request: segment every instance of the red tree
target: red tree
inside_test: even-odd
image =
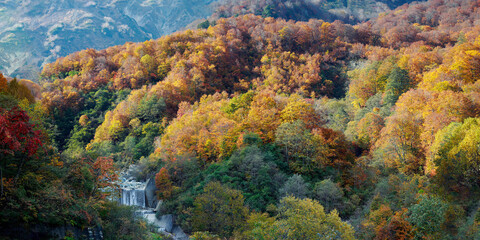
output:
[[[17,167],[15,181],[19,176],[23,166],[30,156],[34,155],[43,144],[41,140],[42,133],[38,130],[35,130],[35,126],[29,122],[30,118],[26,113],[26,112],[15,107],[15,108],[8,110],[0,108],[0,156],[1,164],[0,168],[1,186],[1,195],[3,195],[3,168],[7,165],[13,165]],[[25,155],[28,157],[14,157],[17,155]],[[12,157],[6,157],[8,156],[14,156]]]

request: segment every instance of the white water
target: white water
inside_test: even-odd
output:
[[[120,203],[124,205],[133,206],[138,206],[142,208],[146,208],[147,207],[146,198],[146,193],[145,189],[146,187],[146,183],[142,182],[137,182],[132,179],[133,178],[128,179],[122,178],[122,182],[120,183],[121,193]]]
[[[138,206],[144,208],[146,207],[145,194],[145,189],[122,189],[122,193],[121,204],[131,206]]]

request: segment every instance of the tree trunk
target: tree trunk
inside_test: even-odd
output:
[[[15,186],[20,176],[21,171],[23,166],[25,162],[25,159],[22,159],[18,167],[18,169],[16,175],[14,179],[14,184]]]
[[[0,177],[1,181],[0,179],[1,183],[1,194],[0,196],[3,196],[4,194],[3,179],[3,169],[4,168],[0,167]]]

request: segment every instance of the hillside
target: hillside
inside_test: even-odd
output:
[[[355,23],[375,17],[380,13],[411,1],[397,1],[393,0],[383,1],[364,0],[360,1],[273,1],[219,1],[211,0],[179,1],[115,0],[101,1],[83,0],[75,1],[53,0],[45,1],[33,0],[11,1],[0,2],[0,70],[8,75],[37,80],[40,67],[58,58],[87,48],[102,49],[127,42],[139,42],[151,39],[155,39],[187,27],[196,28],[200,19],[208,18],[213,21],[218,18],[250,13],[262,15],[266,9],[280,18],[305,21],[314,18],[332,21],[339,19],[351,23]]]
[[[372,18],[376,18],[379,14],[396,8],[405,4],[419,2],[423,1],[399,0],[324,0],[261,0],[243,0],[239,1],[229,0],[225,0],[216,10],[212,17],[214,19],[220,17],[228,17],[246,14],[251,14],[281,18],[289,20],[304,21],[311,19],[320,19],[332,22],[336,20],[340,20],[347,23],[354,24],[368,20]]]
[[[480,234],[479,223],[480,180],[479,175],[480,115],[480,28],[477,24],[480,11],[480,2],[472,0],[432,0],[403,6],[365,22],[354,25],[314,19],[304,22],[248,14],[216,20],[212,26],[175,33],[155,40],[120,45],[101,50],[89,49],[77,52],[45,65],[42,72],[43,98],[35,103],[23,100],[29,96],[25,88],[0,79],[0,99],[14,99],[23,112],[0,100],[0,121],[18,124],[47,150],[40,153],[28,139],[17,137],[15,129],[0,128],[4,140],[0,149],[6,160],[1,166],[5,173],[6,194],[0,201],[2,223],[66,225],[65,219],[73,219],[80,228],[103,225],[112,238],[127,238],[137,235],[147,239],[157,237],[138,220],[126,217],[132,212],[106,200],[111,193],[100,191],[101,187],[115,188],[116,171],[136,166],[135,177],[139,182],[154,178],[158,199],[163,201],[156,215],[173,214],[176,224],[195,239],[330,239],[477,239]],[[51,213],[51,209],[61,203],[66,211]],[[49,189],[46,199],[38,199],[43,189]],[[14,213],[22,206],[28,209],[20,216]],[[32,123],[25,117],[10,117],[32,115]]]
[[[12,76],[18,76],[24,78],[38,79],[39,67],[56,59],[86,48],[102,49],[127,42],[136,42],[159,38],[161,36],[175,32],[198,18],[204,18],[210,15],[214,9],[209,6],[214,0],[179,1],[115,0],[100,1],[84,0],[51,0],[47,1],[33,0],[9,0],[0,2],[0,71]]]

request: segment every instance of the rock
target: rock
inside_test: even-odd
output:
[[[142,213],[142,215],[146,220],[149,223],[155,226],[155,227],[160,228],[159,223],[160,223],[153,212],[151,213],[144,213],[146,212]]]
[[[148,223],[153,225],[157,230],[157,232],[164,234],[171,237],[176,240],[187,240],[189,239],[188,235],[185,234],[180,226],[174,224],[174,216],[170,214],[168,215],[164,215],[157,219],[155,213],[151,210],[140,210],[136,212],[137,215],[141,215],[145,218]]]
[[[186,235],[180,226],[175,226],[172,231],[175,240],[187,240],[189,239],[188,235]]]
[[[173,215],[169,214],[170,215],[164,215],[159,219],[160,225],[161,226],[165,229],[166,232],[172,233],[173,228],[174,224],[174,220]]]
[[[163,200],[159,200],[157,204],[155,210],[154,208],[154,212],[156,212],[160,211],[161,207],[163,203]]]
[[[150,223],[159,229],[159,230],[167,232],[172,233],[172,232],[174,225],[174,220],[173,215],[169,214],[170,215],[164,215],[162,216],[158,219],[156,218],[154,213],[153,212],[151,213],[147,213],[143,214],[144,218]]]
[[[152,207],[152,208],[157,206],[156,202],[157,200],[156,193],[156,189],[155,182],[154,178],[151,178],[147,180],[145,189],[146,201],[147,207]]]
[[[0,239],[65,239],[66,236],[73,236],[74,239],[83,239],[100,240],[104,239],[103,233],[100,227],[81,228],[70,226],[58,226],[56,227],[45,225],[38,224],[27,227],[19,225],[20,226],[13,226],[10,228],[0,228]]]

